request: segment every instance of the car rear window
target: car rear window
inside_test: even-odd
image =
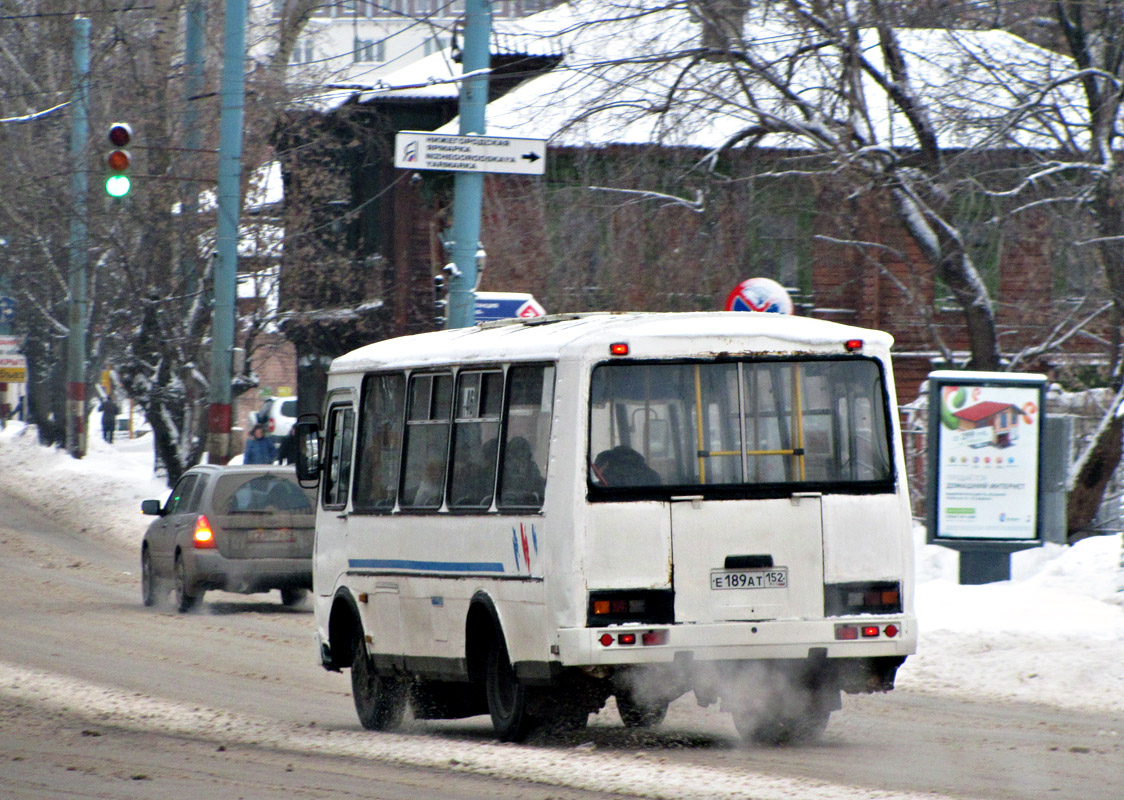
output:
[[[289,417],[293,417],[297,416],[297,400],[285,400],[280,407],[280,414]]]
[[[308,495],[299,485],[283,476],[266,474],[262,475],[228,475],[220,477],[214,493],[214,506],[216,511],[229,514],[246,513],[313,513],[313,505]]]

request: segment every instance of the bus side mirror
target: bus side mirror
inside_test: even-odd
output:
[[[321,468],[320,445],[320,421],[318,415],[302,415],[294,426],[297,448],[296,471],[298,479],[303,485],[315,486],[319,481]]]

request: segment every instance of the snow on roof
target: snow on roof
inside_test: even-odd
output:
[[[281,203],[283,199],[283,182],[280,162],[275,160],[261,165],[251,173],[246,194],[243,200],[243,210],[248,212],[259,211],[269,206]],[[209,189],[199,194],[199,213],[214,213],[217,208],[217,190]]]
[[[667,146],[714,147],[762,120],[735,100],[742,93],[729,64],[702,62],[686,73],[684,60],[664,56],[697,50],[701,41],[701,26],[685,7],[645,8],[647,1],[577,0],[529,17],[496,23],[496,38],[515,51],[561,54],[562,64],[488,104],[488,134],[549,139],[554,146],[598,146],[657,143]],[[1063,85],[1053,91],[1054,110],[1014,126],[1007,123],[1010,110],[1030,102],[1035,88],[1067,72],[1069,61],[1007,32],[933,29],[899,29],[898,34],[914,88],[926,100],[943,148],[983,145],[994,147],[1057,145],[1051,132],[1065,126],[1066,108],[1081,104],[1075,86]],[[749,10],[744,31],[748,51],[761,62],[779,63],[809,42],[809,34],[789,24],[767,3]],[[847,114],[830,89],[838,80],[827,73],[839,63],[825,47],[808,47],[792,69],[795,94],[811,99],[820,94],[829,113]],[[870,124],[883,145],[912,146],[916,142],[905,116],[889,107],[886,93],[867,78],[863,88],[871,114]],[[757,107],[781,122],[809,125],[788,97],[760,80],[750,81]],[[761,146],[807,148],[809,141],[794,134],[773,133],[758,142]],[[866,58],[879,67],[883,58],[873,29],[861,34]],[[439,130],[443,133],[457,132],[456,119]],[[667,108],[666,97],[674,91],[680,101]],[[813,125],[829,125],[828,120],[812,121]]]
[[[867,354],[886,354],[893,340],[890,334],[811,318],[768,313],[723,312],[639,313],[640,312],[561,315],[488,323],[475,327],[445,330],[377,342],[335,359],[331,372],[346,372],[479,357],[483,354],[501,352],[505,357],[530,359],[553,358],[561,354],[584,352],[604,345],[604,355],[608,355],[608,341],[629,341],[632,356],[668,356],[715,352],[781,351],[827,349],[842,353],[842,343],[849,339],[863,339]]]

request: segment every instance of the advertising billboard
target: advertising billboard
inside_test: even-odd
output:
[[[1042,544],[1041,498],[1041,452],[1046,379],[1044,375],[961,371],[940,371],[929,374],[929,541],[937,544],[989,542],[1006,551]]]

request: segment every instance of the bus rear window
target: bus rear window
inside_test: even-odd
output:
[[[592,379],[589,480],[592,488],[715,487],[804,484],[839,486],[890,482],[892,469],[882,376],[878,363],[869,359],[829,359],[820,360],[770,360],[711,363],[606,364],[596,367]]]

